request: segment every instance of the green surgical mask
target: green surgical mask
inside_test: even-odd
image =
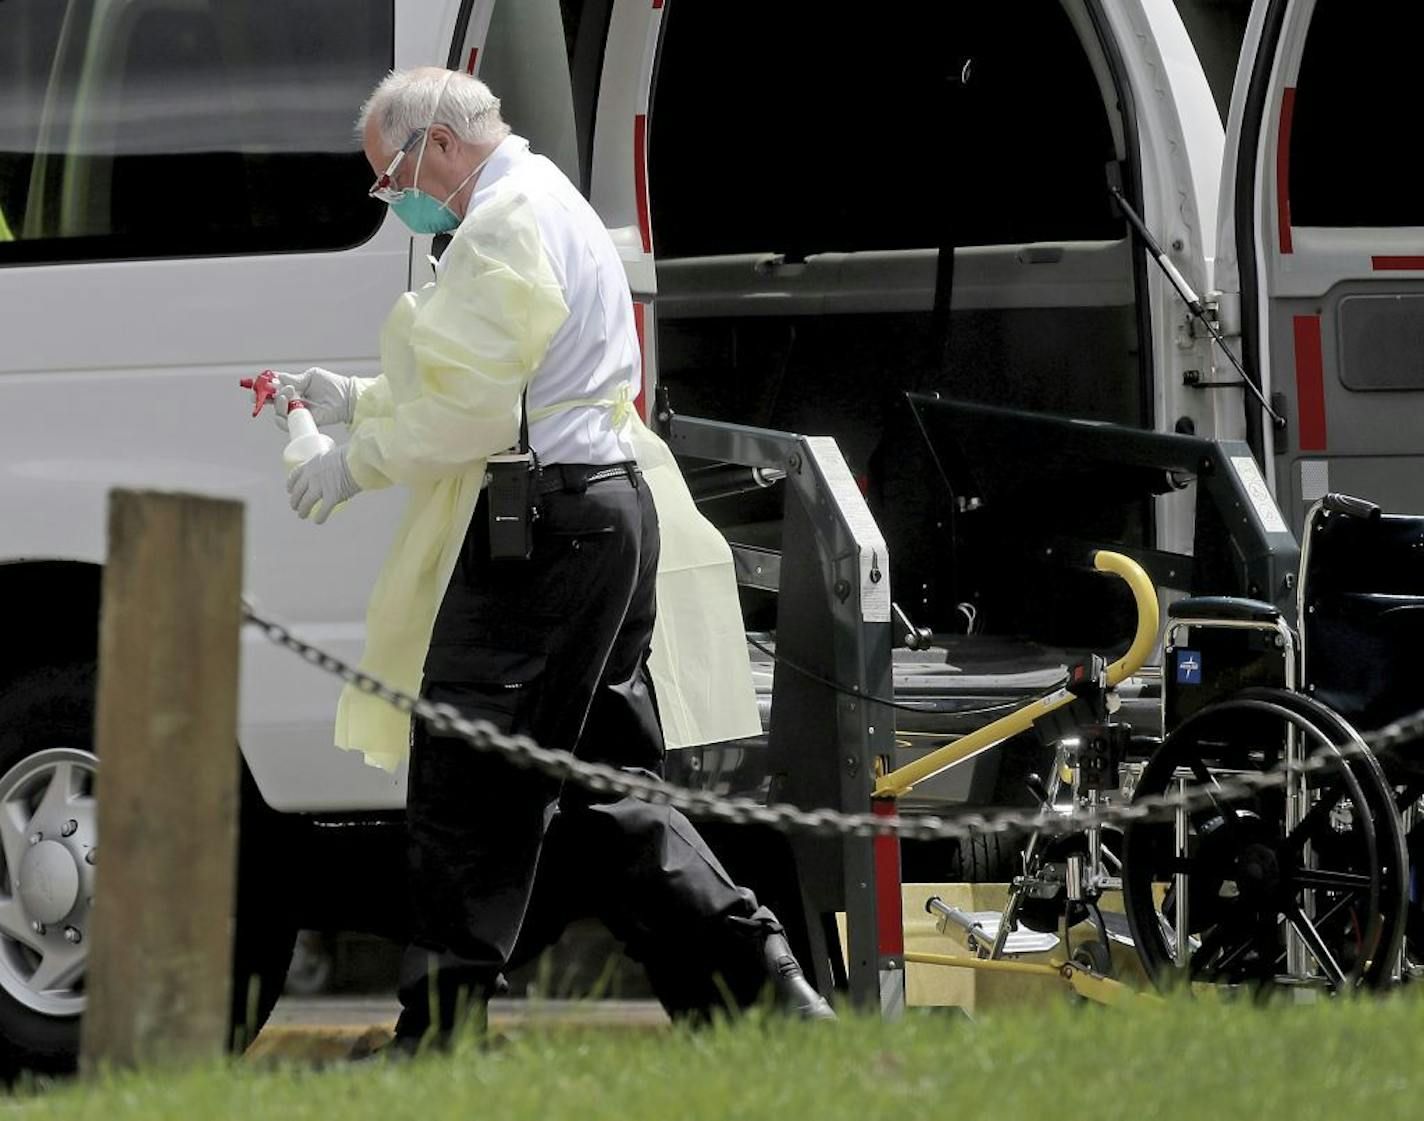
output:
[[[412,188],[398,201],[391,204],[391,208],[400,220],[415,234],[434,235],[451,231],[458,227],[460,219],[448,205],[417,189]]]

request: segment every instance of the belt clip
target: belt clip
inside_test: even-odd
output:
[[[632,487],[635,491],[639,489],[640,485],[640,475],[637,467],[634,463],[625,462],[623,465],[625,472]]]

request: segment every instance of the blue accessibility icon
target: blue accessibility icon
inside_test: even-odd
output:
[[[1184,685],[1200,685],[1202,680],[1202,659],[1199,652],[1183,649],[1178,652],[1177,661],[1177,683]]]

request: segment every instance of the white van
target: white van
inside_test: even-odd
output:
[[[428,280],[428,246],[366,196],[370,175],[351,130],[356,106],[387,69],[436,62],[477,71],[503,98],[506,118],[586,190],[624,255],[644,345],[645,391],[662,377],[680,411],[837,436],[857,473],[872,470],[885,402],[927,367],[971,399],[1211,436],[1250,437],[1288,517],[1327,488],[1358,491],[1392,508],[1419,508],[1414,466],[1423,402],[1424,210],[1393,131],[1411,102],[1404,57],[1422,21],[1410,5],[1379,9],[1369,24],[1339,0],[1260,0],[1251,18],[1227,135],[1172,0],[1050,0],[833,9],[797,0],[0,0],[0,711],[0,1037],[13,1060],[50,1067],[72,1064],[83,997],[85,891],[62,922],[38,927],[21,881],[30,837],[64,815],[81,885],[93,874],[92,695],[106,491],[115,486],[181,488],[246,501],[249,588],[262,606],[337,655],[358,655],[366,595],[395,526],[400,494],[368,495],[322,528],[297,521],[283,500],[279,442],[268,420],[250,421],[237,380],[265,367],[376,373],[376,328],[398,292]],[[239,968],[263,982],[258,1018],[277,989],[296,926],[364,925],[401,936],[400,780],[329,747],[338,683],[250,633],[244,636],[241,748],[246,765]],[[1215,357],[1163,276],[1131,242],[1105,191],[1108,164],[1190,283],[1213,291],[1222,324],[1289,424],[1274,434]],[[1139,531],[1162,550],[1191,548],[1190,494],[1161,498]]]

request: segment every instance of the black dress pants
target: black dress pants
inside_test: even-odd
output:
[[[672,1014],[703,1012],[729,994],[739,1003],[754,1000],[765,981],[758,952],[760,936],[780,928],[773,915],[730,878],[689,821],[677,810],[564,785],[456,739],[432,735],[416,721],[408,783],[409,873],[415,937],[402,965],[400,1036],[453,1027],[461,1008],[476,1006],[501,987],[505,970],[542,952],[574,917],[595,915],[645,964],[656,991]],[[655,612],[658,524],[648,487],[633,473],[585,484],[586,468],[545,467],[545,476],[569,482],[542,497],[533,556],[528,561],[489,560],[486,506],[482,497],[435,625],[422,691],[427,698],[587,760],[660,774],[664,748],[647,666]]]

